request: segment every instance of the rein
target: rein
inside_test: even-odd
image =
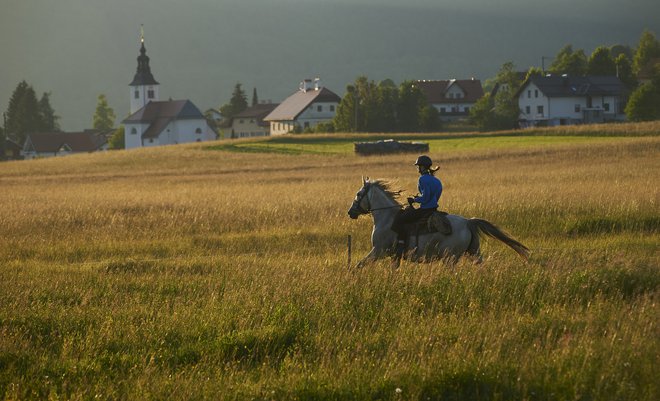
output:
[[[361,212],[365,214],[368,214],[374,211],[396,208],[402,209],[402,205],[398,204],[396,205],[383,207],[364,209],[361,205],[362,200],[366,197],[368,193],[371,186],[367,186],[365,191],[359,199],[356,199],[356,208]]]

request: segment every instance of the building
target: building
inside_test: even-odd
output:
[[[455,80],[457,79],[445,80],[422,80],[416,81],[416,84],[424,94],[429,104],[436,108],[439,113],[439,118],[443,121],[452,121],[466,119],[469,115],[469,111],[484,94],[480,80],[473,79]]]
[[[628,94],[625,85],[615,76],[601,76],[571,77],[565,76],[533,76],[524,83],[515,95],[518,100],[520,111],[520,127],[565,125],[625,120],[624,112],[626,99]]]
[[[159,101],[159,84],[155,79],[150,69],[149,58],[146,54],[143,36],[141,42],[140,54],[137,59],[138,64],[136,73],[130,85],[130,115],[122,122],[125,127],[125,149],[133,148],[215,140],[217,136],[199,109],[189,100],[177,100]]]
[[[78,153],[89,153],[108,149],[106,137],[99,130],[87,130],[82,132],[50,132],[28,133],[22,149],[23,158],[27,159],[62,156]]]
[[[233,117],[231,127],[225,137],[234,138],[240,138],[266,136],[270,136],[270,123],[265,121],[264,118],[274,110],[279,105],[275,103],[262,103],[248,108],[242,112]]]
[[[135,148],[215,140],[216,136],[214,131],[209,127],[206,119],[199,109],[189,100],[152,101],[122,121],[125,127],[125,149]]]
[[[22,159],[21,152],[22,154],[22,147],[12,140],[8,139],[5,139],[4,154],[0,156],[0,160],[17,160]]]
[[[330,121],[334,118],[336,111],[341,99],[337,94],[322,86],[320,79],[316,78],[313,82],[311,79],[306,79],[300,83],[299,89],[280,104],[269,114],[263,119],[270,124],[270,131],[271,135],[279,135],[313,128],[320,123]]]

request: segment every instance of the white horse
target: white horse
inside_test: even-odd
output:
[[[462,255],[467,254],[475,258],[477,262],[481,262],[479,234],[485,234],[503,242],[527,260],[529,255],[529,249],[486,220],[475,218],[467,219],[461,216],[451,214],[447,216],[452,229],[452,234],[432,233],[415,235],[414,232],[409,236],[407,258],[414,261],[421,260],[445,259],[450,263],[455,263]],[[348,212],[350,218],[355,219],[362,214],[372,214],[374,222],[371,239],[373,248],[358,264],[357,268],[381,258],[393,254],[397,240],[397,234],[390,229],[396,215],[403,207],[396,199],[400,192],[391,191],[388,183],[378,180],[371,180],[367,178],[358,192]]]

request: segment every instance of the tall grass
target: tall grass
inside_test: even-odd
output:
[[[230,153],[191,145],[2,164],[0,204],[0,395],[5,399],[400,399],[657,400],[658,332],[658,188],[660,139],[652,136],[550,147],[541,145],[480,150],[464,154],[432,153],[445,187],[441,206],[452,213],[487,218],[533,249],[532,259],[526,264],[499,243],[485,242],[486,261],[478,267],[465,260],[452,268],[439,264],[406,264],[392,272],[386,260],[359,271],[346,269],[346,235],[353,234],[355,256],[368,252],[371,219],[348,220],[346,212],[363,175],[397,179],[399,187],[411,193],[417,190],[410,156],[373,157]]]

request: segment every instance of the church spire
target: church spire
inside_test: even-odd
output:
[[[152,85],[158,85],[158,82],[154,78],[151,72],[149,64],[149,58],[146,54],[146,49],[144,45],[144,34],[143,27],[141,24],[141,34],[140,41],[141,43],[140,54],[137,58],[138,64],[136,73],[133,80],[129,85],[131,86]]]

